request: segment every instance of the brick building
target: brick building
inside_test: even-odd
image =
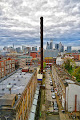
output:
[[[80,60],[80,54],[78,53],[72,53],[72,55],[74,58],[74,60]]]
[[[7,58],[9,59],[4,59],[0,60],[0,78],[1,78],[7,75],[15,70],[15,60],[11,58]]]
[[[39,58],[40,56],[39,52],[35,51],[31,51],[30,56],[32,56],[34,58]]]
[[[46,61],[46,65],[50,66],[54,63],[56,63],[56,58],[50,57],[45,57],[44,60],[45,63]]]
[[[33,73],[31,72],[32,73],[27,72],[29,73],[22,72],[21,70],[18,71],[16,71],[18,72],[14,74],[5,80],[3,82],[3,86],[1,82],[0,87],[0,117],[2,120],[7,118],[6,117],[11,120],[27,120],[29,116],[31,108],[35,93],[37,85],[37,73],[36,69]]]

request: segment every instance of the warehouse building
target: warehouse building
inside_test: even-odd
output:
[[[20,70],[18,71],[14,74],[5,80],[0,83],[0,116],[1,120],[4,120],[8,118],[8,119],[13,120],[27,120],[29,116],[31,109],[32,104],[33,102],[36,89],[37,83],[37,73],[36,69],[33,73],[31,72],[32,73],[26,72],[28,73],[24,72],[23,72]]]
[[[63,108],[64,109],[70,112],[73,111],[80,111],[80,86],[67,72],[63,69],[59,67],[61,66],[53,65],[52,68],[52,73],[53,77],[56,87],[57,95],[59,96],[59,100]]]

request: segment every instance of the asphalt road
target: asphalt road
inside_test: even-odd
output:
[[[53,103],[52,105],[53,101],[56,101],[56,99],[52,99],[52,95],[51,88],[54,86],[50,86],[50,82],[49,78],[51,77],[49,73],[50,71],[51,70],[47,70],[46,75],[45,84],[46,88],[45,90],[45,94],[46,102],[45,100],[46,107],[45,108],[47,113],[48,109],[52,111],[50,112],[53,112]],[[46,116],[46,120],[60,120],[59,117],[59,115],[47,114]]]

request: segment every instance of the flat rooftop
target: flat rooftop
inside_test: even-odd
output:
[[[6,79],[0,83],[0,97],[1,97],[6,94],[10,94],[9,86],[11,86],[11,94],[17,94],[19,99],[19,97],[20,97],[23,91],[27,85],[31,78],[33,74],[34,73],[27,73],[23,72],[20,70],[18,71]]]

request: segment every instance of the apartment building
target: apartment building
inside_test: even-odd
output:
[[[18,71],[14,74],[5,80],[0,83],[0,118],[3,119],[7,119],[5,118],[12,120],[27,120],[29,116],[33,100],[36,89],[37,83],[37,73],[36,69],[33,73],[26,72],[28,73],[24,72],[23,72],[20,70]]]
[[[46,61],[46,65],[50,66],[54,63],[56,63],[56,58],[54,57],[45,57],[44,60],[45,63]]]
[[[72,55],[74,58],[74,60],[80,60],[80,54],[78,53],[72,53]]]
[[[6,59],[4,59],[0,60],[0,78],[1,78],[7,75],[15,70],[15,60],[10,58]]]
[[[67,72],[63,69],[59,67],[61,66],[53,65],[52,68],[52,74],[55,84],[56,88],[55,88],[57,92],[57,94],[59,98],[59,100],[63,108],[64,109],[71,112],[72,111],[80,111],[80,93],[79,95],[80,91],[80,86]]]

